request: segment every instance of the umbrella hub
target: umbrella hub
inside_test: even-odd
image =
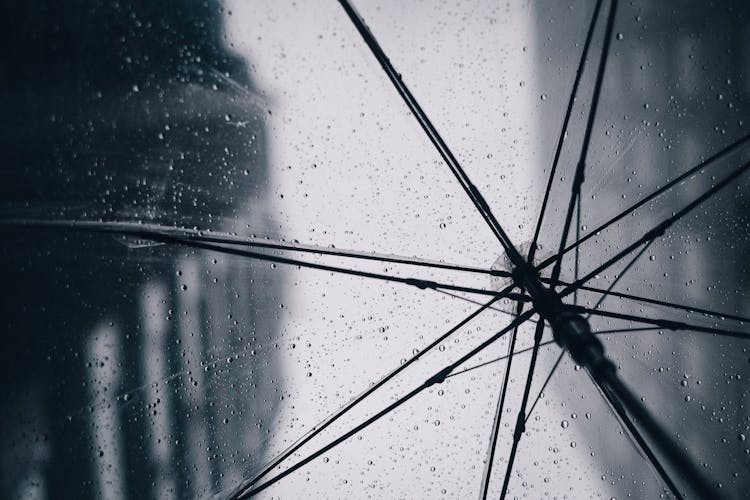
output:
[[[552,326],[553,336],[556,342],[562,347],[567,350],[576,363],[585,367],[597,378],[605,372],[615,372],[616,368],[613,362],[605,356],[603,343],[592,333],[589,323],[582,315],[565,307],[556,317],[548,320]]]
[[[533,267],[527,266],[517,266],[514,271],[515,282],[523,285],[531,296],[535,308],[541,317],[549,323],[552,328],[555,341],[569,353],[576,363],[583,366],[597,376],[616,369],[614,363],[605,356],[603,344],[593,333],[587,319],[564,303],[559,293],[552,288],[545,287],[539,279]]]

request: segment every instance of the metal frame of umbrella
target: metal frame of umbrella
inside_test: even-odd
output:
[[[656,226],[593,271],[558,292],[556,286],[560,276],[562,257],[570,249],[565,247],[584,178],[587,157],[613,31],[618,0],[611,0],[607,17],[604,40],[579,160],[576,169],[560,242],[549,285],[542,283],[537,269],[532,263],[552,181],[554,177],[572,108],[603,1],[597,1],[584,45],[549,178],[548,185],[528,257],[524,258],[510,239],[480,192],[470,179],[406,85],[361,17],[348,0],[338,1],[389,79],[460,185],[501,245],[513,266],[513,285],[527,294],[532,307],[524,312],[525,301],[518,301],[517,316],[515,320],[473,350],[438,372],[412,391],[387,408],[319,450],[260,485],[259,480],[342,413],[338,413],[274,460],[252,479],[239,486],[229,498],[234,499],[249,498],[306,464],[429,387],[442,382],[463,363],[507,333],[512,332],[507,361],[510,365],[518,326],[535,314],[541,318],[536,325],[530,365],[513,435],[513,440],[500,498],[505,498],[518,445],[525,430],[526,411],[537,355],[546,321],[551,326],[555,340],[577,363],[586,368],[591,378],[671,492],[677,498],[683,498],[683,491],[675,482],[666,467],[681,473],[689,490],[702,498],[716,497],[717,491],[692,460],[660,425],[641,402],[618,376],[614,363],[606,357],[601,341],[593,335],[585,313],[595,313],[595,309],[566,305],[561,301],[598,273],[643,247],[629,265],[633,264],[651,242],[660,237],[677,221],[748,170],[750,163],[744,164],[669,218]],[[492,441],[483,480],[482,498],[487,498],[493,458],[508,380],[509,366],[507,366],[493,428]],[[739,332],[730,332],[736,336],[745,336]]]
[[[410,91],[361,17],[348,0],[338,1],[396,90],[502,247],[512,265],[511,271],[467,267],[419,259],[238,237],[230,235],[139,224],[62,221],[6,220],[1,224],[106,233],[219,252],[231,255],[399,283],[423,289],[481,294],[490,297],[487,302],[301,437],[228,495],[232,500],[252,497],[301,468],[429,388],[461,372],[460,367],[502,337],[510,336],[506,366],[492,428],[491,442],[482,479],[481,498],[487,497],[512,362],[519,326],[537,315],[533,346],[521,404],[516,417],[512,444],[504,476],[501,498],[506,497],[517,451],[530,412],[538,399],[529,406],[532,379],[545,325],[550,324],[554,339],[575,362],[585,368],[599,391],[672,495],[679,499],[694,494],[702,498],[718,498],[720,493],[694,461],[650,413],[635,394],[620,379],[614,364],[605,354],[603,344],[592,332],[587,319],[593,315],[641,322],[653,327],[674,330],[689,330],[724,336],[748,339],[748,333],[669,320],[645,318],[599,310],[598,305],[607,296],[616,296],[743,321],[750,319],[614,291],[616,283],[654,241],[663,235],[677,222],[750,169],[750,163],[745,163],[591,271],[569,283],[560,278],[563,256],[578,249],[583,242],[677,185],[685,179],[747,145],[750,136],[745,136],[664,185],[584,236],[577,233],[575,243],[567,244],[575,213],[580,214],[580,199],[594,122],[597,112],[617,8],[617,0],[610,0],[602,46],[579,158],[576,167],[557,253],[538,264],[533,264],[541,228],[571,115],[604,1],[597,0],[583,46],[533,239],[527,256],[523,256],[511,240],[477,187],[473,183]],[[383,409],[319,449],[269,478],[270,474],[308,442],[455,332],[503,298],[517,301],[515,319],[474,348]],[[305,261],[300,259],[266,253],[261,250],[280,250],[468,272],[511,279],[511,284],[499,292],[416,278],[406,278]],[[596,275],[633,254],[618,278],[605,290],[586,284]],[[581,289],[602,294],[600,302],[591,308],[563,302]],[[542,386],[547,385],[561,359],[562,354]],[[551,277],[542,277],[541,271],[551,266]]]

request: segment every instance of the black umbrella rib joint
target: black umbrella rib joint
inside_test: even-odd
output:
[[[640,401],[619,378],[614,363],[605,356],[603,343],[593,334],[589,324],[579,311],[563,303],[562,298],[590,280],[597,273],[589,273],[559,293],[543,284],[534,266],[522,257],[496,219],[479,191],[470,180],[438,132],[407,87],[383,50],[360,16],[348,0],[338,0],[341,5],[401,97],[504,249],[514,267],[512,274],[515,283],[529,294],[535,312],[551,325],[555,341],[568,352],[574,361],[585,368],[606,399],[614,406],[622,409],[621,418],[631,418],[638,423],[675,470],[680,472],[688,486],[702,497],[715,497],[716,491],[678,444],[662,428]],[[617,2],[613,0],[610,8],[603,50],[593,97],[594,108],[590,114],[580,159],[578,163],[559,254],[551,258],[556,263],[553,275],[558,274],[562,257],[566,250],[565,245],[573,207],[578,196],[583,179],[586,155],[594,118],[595,107],[599,100]],[[608,267],[644,243],[662,235],[669,226],[744,171],[743,167],[682,210],[598,268]],[[665,482],[674,489],[671,478],[665,477]],[[540,327],[534,337],[540,337]],[[551,282],[557,281],[556,275]]]

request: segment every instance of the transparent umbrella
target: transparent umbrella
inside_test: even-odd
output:
[[[212,492],[222,497],[400,497],[610,496],[739,497],[747,486],[746,344],[747,230],[744,190],[747,165],[747,8],[731,4],[660,6],[607,2],[445,6],[361,5],[361,16],[344,0],[338,4],[226,3],[226,45],[255,63],[250,72],[272,97],[265,99],[236,90],[226,72],[210,73],[249,106],[243,118],[235,105],[213,105],[200,134],[226,145],[226,132],[255,123],[269,135],[268,178],[251,182],[273,216],[257,217],[257,203],[244,214],[236,213],[247,156],[206,152],[221,164],[189,163],[213,179],[194,182],[208,197],[227,195],[234,201],[218,211],[199,201],[170,212],[190,220],[171,220],[157,203],[156,216],[140,212],[149,199],[104,214],[68,203],[73,210],[50,219],[38,200],[6,217],[5,225],[53,229],[70,246],[97,250],[96,241],[114,241],[137,266],[147,257],[177,262],[175,299],[152,300],[143,317],[200,318],[196,336],[175,334],[182,345],[148,377],[167,386],[172,377],[210,390],[173,389],[179,403],[199,419],[218,445],[205,453],[226,466],[193,463],[176,476],[168,463],[174,455],[196,459],[170,436],[149,429],[142,439],[156,438],[156,479],[206,474],[204,489],[164,485],[189,497]],[[130,404],[127,365],[92,374],[104,391],[119,391],[113,400],[103,399],[107,425]],[[98,476],[103,491],[129,491],[109,472]],[[174,368],[191,356],[210,380]],[[207,348],[185,343],[196,337],[216,343],[210,363],[200,358]],[[244,279],[266,300],[238,301]],[[98,446],[109,461],[103,468],[128,445]],[[92,340],[93,351],[112,357],[111,342]],[[157,408],[144,418],[165,429]],[[217,276],[209,264],[220,255],[225,269]],[[176,93],[168,88],[154,100],[160,106]],[[206,112],[177,106],[188,118]],[[135,289],[158,296],[157,284]],[[265,284],[286,282],[283,294]],[[93,441],[113,435],[93,431]],[[110,332],[92,338],[119,338]]]

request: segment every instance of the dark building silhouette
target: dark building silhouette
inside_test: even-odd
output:
[[[204,498],[233,487],[262,461],[280,390],[274,366],[275,322],[266,311],[279,302],[280,276],[267,266],[195,250],[67,230],[43,231],[4,227],[0,266],[4,279],[0,323],[3,336],[0,407],[1,498]],[[214,1],[77,1],[69,2],[6,2],[3,6],[3,44],[0,98],[4,112],[0,137],[4,158],[0,167],[0,215],[5,219],[135,222],[249,234],[267,234],[272,224],[265,211],[266,155],[263,101],[254,88],[243,60],[230,52],[223,39],[221,3]]]

